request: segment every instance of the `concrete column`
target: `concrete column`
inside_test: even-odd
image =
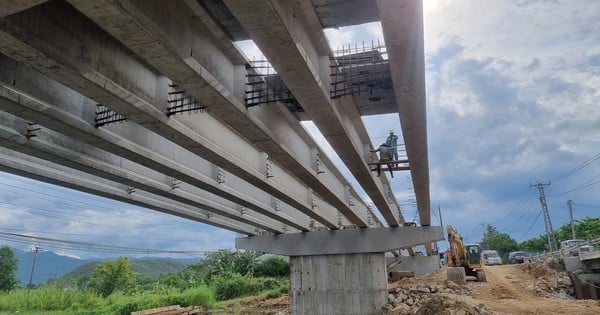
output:
[[[291,273],[291,309],[293,314],[381,314],[382,308],[387,302],[387,273],[384,252],[376,253],[341,254],[328,255],[294,256],[290,257]]]

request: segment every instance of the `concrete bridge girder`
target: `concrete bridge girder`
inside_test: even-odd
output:
[[[186,182],[239,204],[250,209],[271,216],[276,220],[281,216],[272,204],[276,203],[271,196],[228,174],[222,173],[226,179],[224,183],[219,183],[214,175],[214,166],[192,154],[132,123],[121,123],[98,128],[85,120],[85,114],[77,115],[78,104],[87,102],[89,106],[95,104],[75,92],[69,97],[68,89],[20,65],[13,64],[5,57],[0,56],[0,109],[50,128],[56,131],[89,144],[117,154],[130,160],[136,160],[142,165],[159,171],[178,180]],[[13,88],[29,89],[28,93],[43,97],[57,105],[51,105],[23,94]],[[285,205],[279,205],[280,210],[293,216],[296,211]],[[298,222],[308,222],[309,218],[297,212]],[[14,87],[5,86],[14,82]],[[62,93],[53,93],[59,89]]]
[[[194,138],[187,135],[190,130],[188,126],[175,119],[166,119],[162,110],[152,104],[162,104],[155,94],[153,99],[150,92],[140,93],[146,98],[152,98],[151,104],[116,85],[115,80],[108,80],[97,72],[90,70],[91,65],[87,59],[88,66],[76,65],[72,67],[72,63],[81,63],[81,58],[75,57],[54,56],[53,58],[48,58],[48,54],[56,53],[61,48],[53,47],[47,47],[46,41],[38,37],[41,48],[46,54],[22,42],[7,32],[2,32],[0,36],[4,37],[2,46],[5,53],[18,60],[26,63],[60,81],[106,104],[110,104],[121,113],[129,114],[131,119],[168,138],[185,147],[191,148],[196,153],[208,158],[212,162],[223,165],[229,169],[238,172],[240,167],[225,157],[221,151],[217,149],[200,147],[197,140],[205,140],[201,137]],[[252,183],[274,194],[282,200],[299,209],[305,214],[312,215],[314,219],[330,228],[336,228],[336,212],[328,214],[323,211],[316,217],[307,203],[296,198],[290,198],[288,194],[284,193],[269,181],[259,178],[259,174],[249,174],[245,172],[243,176]],[[20,29],[11,23],[3,23],[4,30],[22,35],[24,31]],[[147,74],[149,78],[154,77],[147,71],[141,71]],[[145,87],[156,86],[145,82]],[[328,220],[321,217],[328,215],[332,218]],[[104,39],[95,42],[101,42],[107,46]],[[204,141],[202,144],[215,144]],[[214,150],[222,154],[213,154]],[[61,60],[60,64],[53,59]],[[146,77],[145,81],[152,81]],[[137,63],[133,62],[134,69]],[[90,51],[89,47],[84,51]],[[150,88],[156,94],[160,94]],[[120,58],[125,57],[119,54]]]
[[[156,196],[141,190],[131,191],[128,186],[120,183],[114,182],[66,167],[11,150],[0,147],[0,160],[1,158],[0,170],[18,175],[36,179],[45,182],[90,193],[96,195],[174,215],[222,228],[245,235],[257,235],[256,227],[230,219],[226,217],[201,209],[188,206],[169,199]]]
[[[444,234],[441,227],[388,227],[384,228],[351,229],[288,234],[245,237],[236,238],[236,247],[262,252],[268,252],[288,256],[334,255],[339,254],[374,253],[385,252],[400,248],[401,249],[417,246],[444,239]]]
[[[35,85],[31,77],[19,76],[14,76],[17,88],[23,83],[31,89],[31,93],[43,95],[55,95],[54,103],[58,106],[51,106],[44,102],[38,101],[4,85],[7,78],[4,71],[10,68],[5,61],[6,57],[0,57],[0,69],[0,108],[13,114],[46,127],[50,125],[52,129],[64,134],[69,135],[89,144],[116,153],[122,157],[139,161],[145,166],[154,169],[172,177],[177,180],[185,179],[185,181],[205,190],[227,198],[249,209],[264,213],[276,219],[280,216],[274,207],[272,197],[258,190],[252,186],[244,187],[241,180],[236,180],[225,174],[228,179],[226,183],[220,183],[212,176],[213,166],[208,163],[201,164],[198,158],[187,151],[181,149],[132,123],[126,123],[116,124],[107,128],[94,128],[92,124],[74,115],[77,103],[85,100],[79,94],[70,97],[65,88],[61,93],[57,93],[54,85],[58,84],[46,79]],[[309,218],[286,205],[281,204],[278,210],[285,209],[282,213],[287,213],[308,227]],[[152,142],[140,144],[139,139],[152,139]],[[238,183],[238,185],[231,185],[227,183]]]
[[[69,0],[71,4],[151,65],[183,87],[189,94],[201,99],[211,100],[210,113],[266,152],[271,159],[293,174],[345,215],[350,224],[366,227],[367,217],[367,207],[353,188],[349,191],[357,202],[351,208],[346,199],[346,187],[348,183],[334,165],[326,157],[321,156],[322,167],[320,172],[314,168],[315,153],[319,147],[302,128],[297,121],[282,104],[246,109],[244,103],[244,78],[247,61],[227,36],[196,1],[147,3],[138,1],[123,1],[119,4],[109,1],[101,1],[101,5],[79,0]],[[195,16],[183,16],[169,21],[168,17],[182,11],[191,10]],[[120,28],[122,20],[134,20],[137,22],[125,28]],[[146,43],[138,45],[139,38],[144,38]],[[110,18],[107,18],[106,8],[110,8]],[[199,26],[196,19],[200,19],[203,23]]]
[[[292,3],[280,1],[263,0],[250,2],[225,0],[226,4],[267,58],[278,74],[328,141],[361,184],[386,221],[391,226],[398,226],[399,222],[403,222],[398,206],[389,203],[386,189],[387,179],[377,177],[367,167],[368,150],[364,147],[371,148],[370,140],[355,103],[350,97],[339,100],[332,100],[329,95],[330,83],[330,59],[331,51],[311,3],[298,1]]]
[[[410,170],[417,202],[421,225],[427,226],[431,224],[430,211],[429,171],[428,160],[425,77],[423,22],[423,10],[421,1],[403,0],[401,5],[395,0],[377,0],[377,4],[388,54],[391,74],[394,85],[394,92],[404,139],[407,157],[410,162]]]
[[[250,224],[274,233],[283,233],[285,229],[282,224],[267,216],[249,211],[244,214],[233,204],[224,200],[216,199],[205,192],[182,184],[175,188],[171,184],[170,178],[132,162],[45,129],[41,126],[35,125],[35,131],[30,134],[26,130],[27,122],[11,115],[0,111],[0,144],[4,147],[86,172],[92,175],[125,184],[135,189],[139,189],[195,207],[199,208]],[[307,217],[304,222],[296,218],[291,218],[284,214],[280,214],[281,220],[293,227],[308,231],[310,222]]]

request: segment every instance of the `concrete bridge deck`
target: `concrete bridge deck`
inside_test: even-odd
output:
[[[0,169],[33,178],[148,207],[251,236],[240,240],[246,248],[288,248],[313,233],[321,233],[333,247],[343,244],[341,252],[307,246],[307,252],[291,251],[303,267],[316,263],[302,256],[352,254],[356,262],[365,260],[384,263],[382,250],[427,245],[443,237],[440,228],[430,226],[428,158],[426,131],[422,6],[418,0],[287,1],[181,0],[172,1],[116,0],[28,0],[3,2],[0,11]],[[387,177],[379,176],[368,167],[372,146],[361,115],[398,112],[408,161],[403,168],[411,172],[422,227],[403,227],[404,219]],[[329,46],[323,28],[381,21],[388,59],[367,51],[338,56]],[[369,206],[305,130],[298,119],[312,119],[375,206]],[[277,74],[268,78],[256,70],[234,42],[252,38]],[[373,229],[364,240],[391,239],[369,250],[343,240],[354,228]],[[369,314],[381,301],[381,279],[364,288],[375,298],[352,312]],[[375,95],[367,97],[359,91],[373,85],[360,72],[379,73]],[[249,104],[248,94],[256,95],[261,105]],[[268,99],[285,90],[286,99]],[[335,264],[335,259],[323,258],[322,263]]]

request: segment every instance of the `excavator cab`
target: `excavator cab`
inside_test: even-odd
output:
[[[481,256],[481,250],[479,245],[475,244],[469,244],[471,245],[466,245],[467,257],[468,264],[471,269],[481,268],[482,267]]]

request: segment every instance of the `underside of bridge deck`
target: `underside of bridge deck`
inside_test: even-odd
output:
[[[443,237],[437,227],[430,227],[429,189],[423,51],[423,24],[420,0],[323,0],[301,1],[269,0],[244,1],[226,0],[96,0],[8,0],[0,6],[0,169],[6,171],[172,214],[246,235],[237,241],[240,248],[291,255],[300,273],[347,260],[353,266],[336,272],[321,289],[327,290],[346,285],[334,275],[348,272],[357,275],[348,281],[360,281],[360,274],[374,268],[386,274],[383,252],[394,249],[425,245],[430,255],[430,244]],[[361,116],[398,112],[408,159],[394,169],[410,171],[417,200],[421,227],[404,227],[405,220],[387,177],[372,171],[373,147]],[[360,49],[332,51],[323,29],[380,21],[385,41]],[[371,274],[378,279],[365,288],[373,296],[347,309],[315,308],[317,296],[302,294],[316,282],[294,282],[295,313],[323,313],[342,311],[364,314],[376,312],[384,294],[380,274]],[[302,125],[299,120],[312,120],[367,195],[361,196]],[[264,73],[256,62],[250,62],[235,41],[252,39],[267,59],[263,61],[271,73]]]

